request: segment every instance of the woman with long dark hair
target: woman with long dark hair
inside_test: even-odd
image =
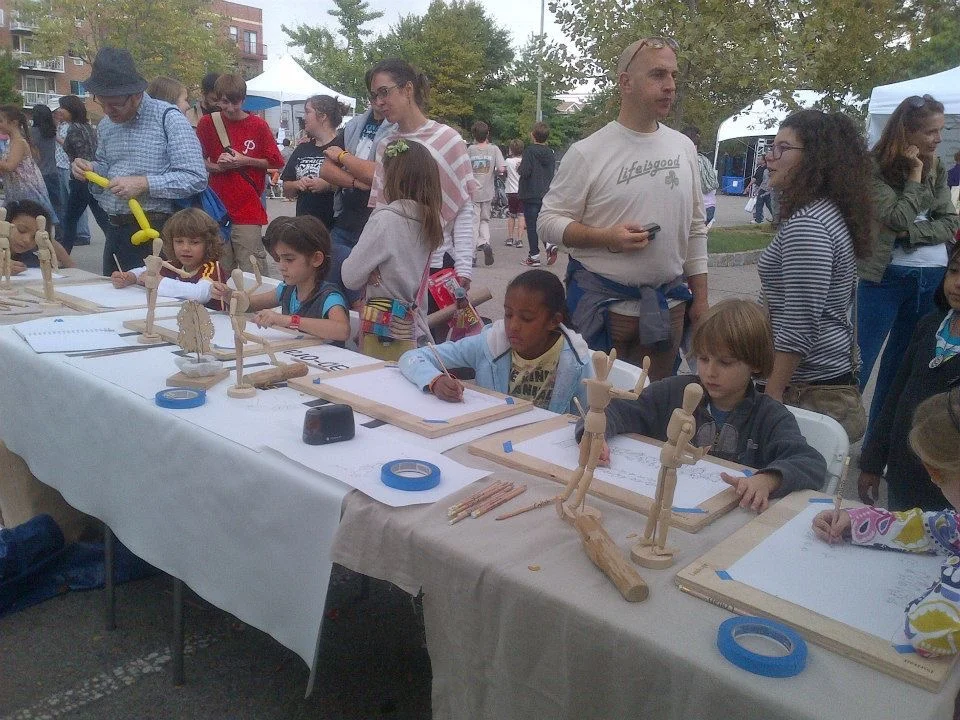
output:
[[[56,125],[52,111],[47,105],[37,104],[31,109],[32,124],[30,131],[30,142],[35,152],[35,159],[40,170],[52,206],[57,216],[62,218],[64,213],[64,207],[56,164]]]
[[[764,300],[769,310],[774,334],[775,360],[765,391],[776,399],[807,406],[796,398],[809,386],[852,386],[857,370],[853,348],[854,329],[849,314],[854,298],[857,259],[866,257],[870,247],[869,157],[857,126],[846,116],[805,109],[790,116],[781,125],[773,144],[766,155],[771,187],[779,191],[781,224],[771,244],[762,253],[758,265]],[[809,407],[835,416],[855,441],[863,433],[863,412],[857,395],[855,405],[847,408]],[[847,411],[859,417],[845,417]]]
[[[427,146],[439,166],[444,201],[441,213],[444,226],[444,243],[431,257],[431,271],[452,266],[461,285],[468,289],[471,281],[474,250],[472,193],[476,183],[473,177],[471,161],[466,145],[458,133],[450,127],[427,118],[425,114],[430,86],[426,77],[404,60],[390,59],[379,62],[370,72],[370,100],[387,121],[397,123],[398,129],[383,139],[378,149],[371,196],[371,205],[381,204],[384,182],[383,153],[388,143],[400,138],[413,140]]]
[[[86,107],[79,97],[72,95],[59,98],[60,111],[70,125],[65,138],[63,148],[71,163],[79,157],[92,162],[97,148],[97,136],[95,128],[89,123]],[[76,243],[79,224],[88,206],[102,230],[109,222],[106,214],[92,197],[88,182],[76,180],[71,174],[69,181],[69,188],[61,236],[61,242],[69,253]]]
[[[861,387],[866,384],[885,340],[887,344],[882,356],[870,411],[871,426],[880,411],[919,320],[934,309],[933,295],[943,279],[947,262],[947,243],[951,242],[960,224],[950,197],[946,169],[935,154],[945,122],[944,105],[928,95],[905,98],[891,115],[878,142],[872,152],[874,163],[871,197],[874,211],[875,237],[870,258],[859,263],[858,308],[858,328],[863,367]]]

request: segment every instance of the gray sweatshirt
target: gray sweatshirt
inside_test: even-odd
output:
[[[420,209],[413,200],[399,200],[374,209],[356,245],[341,267],[343,286],[354,290],[366,288],[366,299],[382,297],[396,299],[409,304],[416,302],[429,258],[430,252],[421,232]],[[418,335],[429,335],[429,330],[426,319],[426,299],[424,296],[417,317]],[[379,269],[380,281],[378,285],[368,284],[369,275]]]

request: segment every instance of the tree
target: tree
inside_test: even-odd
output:
[[[69,53],[91,64],[100,47],[113,46],[129,49],[141,74],[148,79],[161,75],[173,76],[189,86],[196,86],[207,71],[236,67],[238,50],[227,38],[222,19],[212,11],[209,0],[169,0],[147,3],[136,0],[57,0],[51,3],[21,2],[17,7],[17,13],[37,26],[34,35],[33,53],[40,57],[52,57]]]
[[[960,64],[960,2],[956,0],[930,0],[918,6],[909,5],[904,8],[904,14],[909,12],[916,21],[914,32],[909,36],[909,50],[901,54],[901,63],[884,82],[893,82],[932,74],[956,67]]]
[[[19,67],[19,63],[13,57],[10,49],[3,49],[0,53],[0,104],[12,104],[22,108],[23,101],[23,97],[17,89],[20,85],[20,80],[18,71]]]
[[[364,0],[334,0],[335,9],[327,10],[328,14],[337,20],[340,29],[336,37],[329,29],[319,26],[297,25],[293,30],[281,25],[283,31],[291,38],[291,44],[303,48],[308,58],[303,64],[306,70],[314,77],[341,92],[356,98],[365,98],[368,92],[363,78],[368,67],[366,43],[364,39],[373,32],[362,26],[383,16],[382,11],[368,11],[369,3]]]
[[[777,93],[788,106],[794,105],[791,93],[801,87],[828,93],[827,105],[846,108],[848,94],[864,97],[888,71],[897,56],[896,43],[904,34],[904,21],[898,0],[627,0],[554,0],[549,4],[566,36],[571,38],[581,58],[572,67],[607,90],[615,84],[614,69],[619,54],[628,43],[642,37],[674,36],[680,44],[677,100],[671,120],[676,127],[692,122],[698,124],[708,136],[720,121],[770,91]]]
[[[514,55],[508,30],[496,24],[476,0],[433,0],[424,16],[409,15],[401,17],[387,34],[370,45],[370,61],[391,57],[404,58],[427,76],[431,82],[430,114],[453,124],[467,127],[474,121],[474,107],[479,95],[505,84]]]

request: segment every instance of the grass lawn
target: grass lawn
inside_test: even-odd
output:
[[[711,229],[708,236],[708,252],[713,253],[725,253],[746,251],[765,248],[772,239],[774,234],[771,223],[765,223],[761,225],[750,225],[716,228]]]

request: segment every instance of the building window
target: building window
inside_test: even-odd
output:
[[[37,93],[53,93],[53,85],[52,80],[45,76],[29,75],[22,75],[22,89],[24,92]]]
[[[234,26],[229,26],[229,34],[230,38],[233,43],[238,43],[238,28]]]
[[[5,23],[5,15],[4,11],[1,7],[0,10],[0,26],[3,26]]]
[[[12,34],[12,39],[13,51],[21,53],[31,53],[31,39],[19,34]]]
[[[85,97],[89,95],[82,81],[78,81],[72,80],[70,83],[70,93],[77,96],[81,97]]]
[[[257,33],[253,31],[246,31],[245,29],[244,34],[243,51],[249,54],[257,54],[258,49],[257,46]]]

